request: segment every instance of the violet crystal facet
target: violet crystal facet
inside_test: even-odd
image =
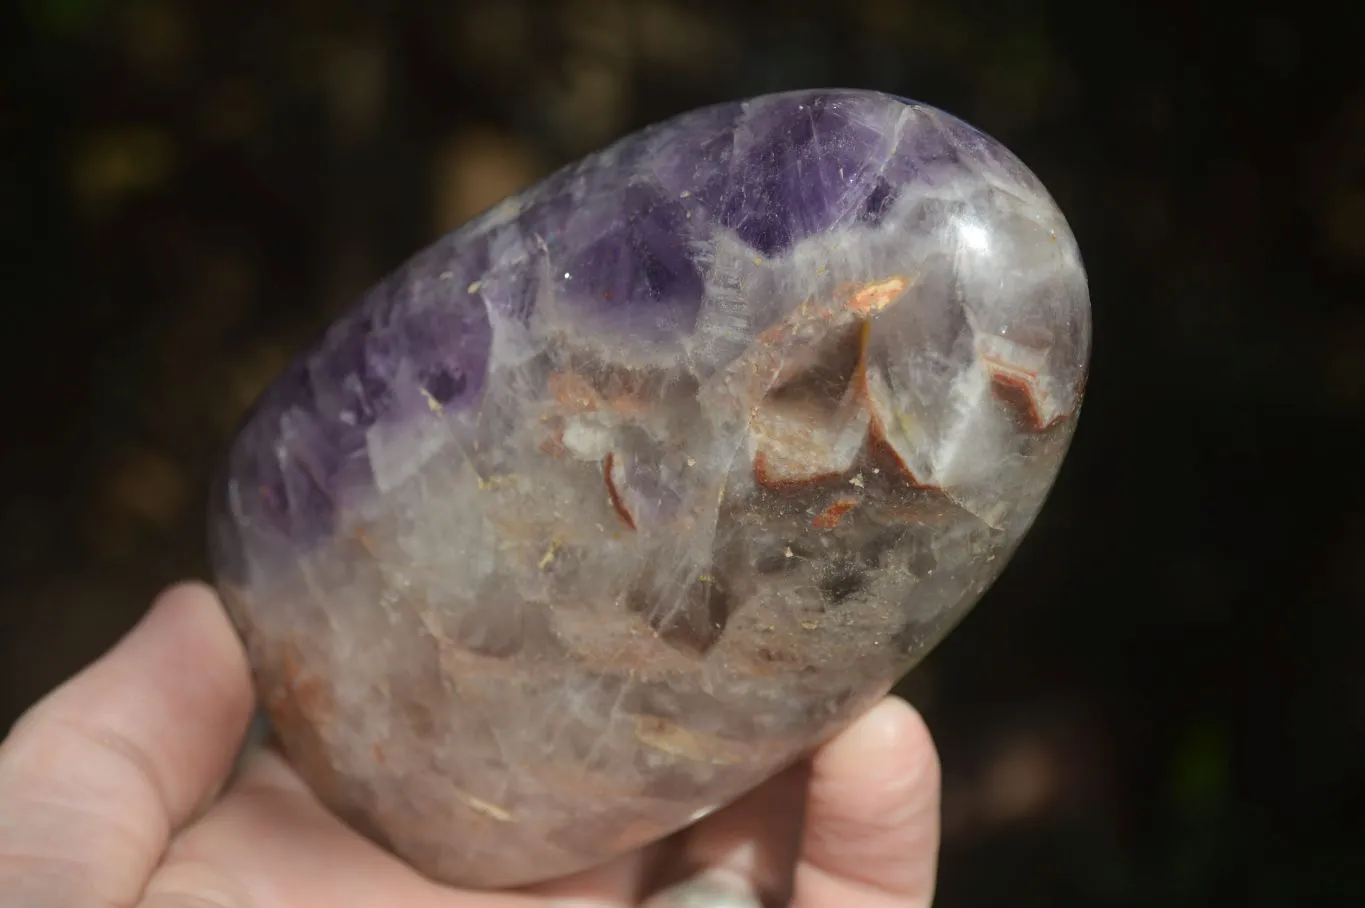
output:
[[[427,248],[373,290],[265,393],[234,443],[216,491],[210,536],[220,588],[247,642],[263,697],[287,754],[324,801],[350,822],[435,879],[480,887],[510,886],[575,871],[662,836],[755,786],[865,710],[940,639],[994,580],[1042,505],[1072,434],[1089,357],[1089,298],[1077,247],[1064,218],[1034,175],[1000,144],[938,110],[870,91],[793,92],[701,110],[645,130],[554,175]]]

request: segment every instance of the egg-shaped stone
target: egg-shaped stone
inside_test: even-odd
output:
[[[262,697],[287,756],[330,808],[418,869],[443,882],[490,888],[524,884],[582,869],[664,836],[759,784],[870,707],[965,614],[1000,572],[1042,505],[1072,435],[1088,365],[1090,329],[1087,283],[1072,231],[1039,180],[1001,144],[937,109],[871,91],[790,92],[703,109],[644,130],[567,167],[419,252],[328,329],[262,396],[232,445],[214,492],[210,539],[219,588],[246,642]]]

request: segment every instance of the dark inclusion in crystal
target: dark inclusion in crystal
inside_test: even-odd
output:
[[[646,130],[569,167],[435,243],[368,294],[264,394],[232,447],[215,494],[211,533],[220,586],[249,647],[263,696],[290,758],[332,808],[429,875],[452,883],[499,888],[575,871],[670,832],[747,790],[867,708],[938,641],[993,581],[1042,505],[1072,435],[1090,351],[1085,273],[1067,223],[1037,179],[1001,145],[936,109],[869,92],[824,91],[776,95],[694,112]]]

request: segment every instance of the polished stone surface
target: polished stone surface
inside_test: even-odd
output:
[[[938,110],[868,91],[786,93],[702,110],[648,129],[561,171],[420,252],[342,318],[265,393],[236,440],[215,493],[211,538],[220,587],[249,646],[263,696],[288,754],[328,805],[422,870],[441,880],[491,888],[572,872],[659,837],[748,790],[865,710],[940,639],[995,579],[1041,507],[1073,433],[1091,342],[1086,281],[1072,232],[1039,181],[1000,144]]]

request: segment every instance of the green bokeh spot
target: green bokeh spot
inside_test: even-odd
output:
[[[49,37],[69,37],[80,33],[91,27],[107,5],[107,0],[27,0],[24,5],[25,13],[34,31]]]

